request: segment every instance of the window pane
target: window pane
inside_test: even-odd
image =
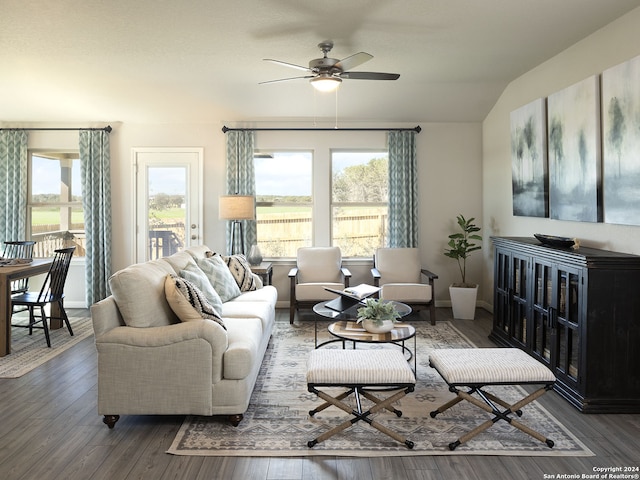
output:
[[[85,256],[85,239],[80,170],[80,162],[77,152],[55,152],[51,153],[32,154],[30,166],[30,196],[28,204],[28,211],[30,218],[31,239],[36,241],[34,252],[35,257],[51,257],[55,249],[76,246],[75,257]]]
[[[32,181],[31,190],[31,199],[33,203],[50,203],[54,202],[58,203],[62,201],[61,196],[61,169],[60,160],[56,158],[47,158],[34,155],[32,158],[32,168],[31,177]]]
[[[345,152],[333,151],[332,159],[332,245],[340,247],[344,257],[371,257],[375,249],[386,245],[386,232],[388,209],[388,153],[383,151],[363,152]]]
[[[264,257],[295,257],[298,247],[311,246],[312,242],[312,152],[271,152],[257,154],[254,159],[256,187],[257,240]]]
[[[147,222],[149,258],[151,260],[167,256],[182,250],[185,245],[186,226],[187,220],[186,200],[187,194],[187,167],[149,167],[147,170],[148,188],[148,215]]]

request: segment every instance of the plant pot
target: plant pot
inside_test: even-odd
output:
[[[390,320],[385,320],[381,323],[377,323],[369,319],[365,319],[361,321],[363,328],[367,331],[371,333],[385,333],[391,331],[394,327],[394,322]]]
[[[475,315],[476,304],[478,285],[473,288],[465,287],[456,287],[451,285],[449,289],[454,319],[474,319]]]

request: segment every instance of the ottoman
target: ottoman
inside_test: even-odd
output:
[[[307,376],[308,391],[314,393],[326,402],[308,413],[312,416],[332,405],[350,414],[353,417],[307,443],[310,448],[349,427],[359,421],[364,421],[376,429],[412,449],[414,443],[371,418],[380,411],[387,410],[400,417],[402,413],[391,405],[415,389],[415,376],[401,352],[389,349],[356,350],[320,349],[311,351],[308,363]],[[374,403],[368,410],[363,409],[361,396]],[[356,409],[343,401],[353,394],[355,398]],[[333,396],[323,390],[328,387],[333,391],[339,390],[340,394]],[[378,392],[387,392],[391,395],[384,399],[378,397]]]
[[[493,417],[462,436],[457,440],[449,444],[449,449],[454,450],[457,446],[484,431],[500,420],[506,421],[516,428],[544,443],[551,449],[555,443],[510,416],[514,413],[519,416],[523,414],[521,408],[533,401],[552,388],[556,378],[548,368],[524,352],[516,348],[473,348],[471,349],[435,349],[429,356],[430,366],[436,369],[440,375],[449,386],[449,390],[456,394],[455,398],[430,413],[432,418],[460,402],[465,400],[490,413]],[[485,390],[485,386],[498,385],[523,385],[525,384],[536,384],[542,386],[512,405]]]

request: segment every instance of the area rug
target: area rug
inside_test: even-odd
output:
[[[306,389],[306,363],[309,353],[314,347],[314,322],[295,325],[278,321],[260,372],[249,407],[238,427],[233,427],[222,417],[187,416],[168,451],[176,455],[278,457],[317,456],[354,456],[476,455],[579,456],[592,456],[592,452],[556,418],[536,401],[523,408],[523,415],[519,420],[544,434],[555,442],[555,447],[551,448],[501,421],[451,452],[447,445],[489,418],[489,414],[465,401],[432,419],[429,413],[453,397],[446,384],[428,364],[429,350],[436,348],[463,348],[473,346],[450,322],[438,322],[435,326],[417,322],[417,389],[394,405],[404,413],[400,418],[389,412],[375,414],[375,419],[391,429],[400,432],[416,444],[412,451],[362,421],[310,449],[306,443],[351,416],[333,406],[310,418],[308,412],[323,402]],[[524,395],[521,387],[499,387],[491,391],[508,401],[521,399]],[[359,348],[394,348],[360,343]],[[321,348],[342,348],[334,343]],[[326,325],[317,328],[326,336]]]
[[[69,315],[70,323],[75,336],[70,336],[66,327],[54,330],[50,330],[51,348],[47,347],[43,330],[35,329],[32,335],[28,335],[28,329],[12,327],[11,354],[0,358],[0,378],[17,378],[22,376],[68,349],[94,333],[90,317]],[[20,324],[27,324],[26,312],[14,315],[13,323]]]

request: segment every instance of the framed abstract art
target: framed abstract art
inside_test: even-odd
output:
[[[640,117],[640,56],[604,71],[602,75],[603,167],[604,201],[604,222],[611,223],[633,225],[640,225],[640,131],[638,124]]]
[[[510,116],[510,126],[512,169],[513,215],[518,216],[548,217],[548,179],[546,133],[546,122],[545,99],[541,98],[536,100],[513,111]]]
[[[595,75],[553,94],[548,97],[548,125],[549,195],[549,217],[555,219],[588,222],[602,222],[602,178],[600,136],[600,111],[599,78]]]

